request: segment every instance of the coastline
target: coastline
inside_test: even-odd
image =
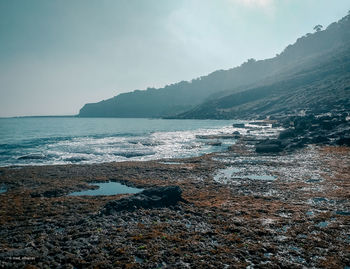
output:
[[[350,151],[348,147],[332,146],[310,146],[290,152],[257,154],[252,146],[250,138],[242,137],[230,150],[193,158],[136,162],[109,163],[86,165],[70,165],[0,168],[1,183],[9,187],[7,192],[0,194],[0,267],[16,267],[33,266],[27,268],[66,267],[142,268],[158,267],[199,268],[211,266],[216,268],[258,266],[263,268],[283,266],[292,267],[343,267],[350,264],[349,249],[349,232],[350,185],[347,177],[350,173]],[[169,207],[122,211],[109,216],[101,215],[101,211],[107,202],[129,196],[128,195],[98,196],[66,196],[70,192],[91,188],[87,183],[115,181],[131,186],[146,188],[157,186],[181,186],[184,201]],[[247,176],[251,175],[274,176],[274,180],[252,179]]]

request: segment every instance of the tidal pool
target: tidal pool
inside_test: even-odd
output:
[[[122,184],[117,182],[105,182],[101,183],[92,183],[88,185],[98,186],[98,189],[82,191],[74,192],[68,195],[73,196],[80,196],[87,195],[91,196],[106,195],[127,194],[134,194],[143,191],[143,189],[131,187]]]
[[[272,181],[276,179],[276,177],[275,176],[265,175],[258,175],[254,174],[246,175],[237,175],[240,171],[241,170],[234,167],[229,167],[224,169],[220,169],[214,176],[214,180],[217,181],[221,182],[223,181],[227,183],[229,180],[234,179],[232,180],[241,179],[259,180],[264,181]]]
[[[321,228],[326,228],[329,224],[329,222],[325,221],[321,221],[323,222],[319,222],[319,223],[315,225]]]
[[[7,190],[6,186],[0,186],[0,194],[3,193],[5,193]]]
[[[249,176],[245,176],[243,177],[248,178],[252,180],[264,180],[271,181],[276,179],[276,177],[267,175],[247,175]]]

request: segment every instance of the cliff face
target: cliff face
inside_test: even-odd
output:
[[[317,100],[323,100],[330,103],[334,98],[347,97],[348,91],[344,85],[348,83],[347,75],[350,69],[348,65],[350,33],[350,14],[339,21],[328,26],[326,30],[307,35],[300,38],[293,45],[289,45],[281,54],[271,59],[256,61],[252,58],[240,66],[229,70],[220,70],[188,82],[184,81],[158,89],[150,88],[144,91],[137,90],[133,92],[121,94],[110,99],[96,103],[86,104],[80,111],[79,116],[84,117],[169,117],[192,118],[231,118],[244,116],[250,113],[270,113],[276,110],[292,110],[309,108],[318,104]],[[328,93],[331,89],[337,93],[332,95]],[[331,82],[339,76],[336,82]],[[309,106],[304,106],[305,101]]]

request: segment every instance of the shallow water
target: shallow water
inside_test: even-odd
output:
[[[214,174],[214,179],[215,181],[228,180],[232,178],[234,174],[239,172],[240,170],[238,168],[232,167],[227,167],[229,168],[221,169],[219,170],[215,176]]]
[[[214,176],[214,180],[220,182],[229,182],[230,180],[243,179],[258,180],[267,181],[271,181],[276,179],[276,177],[274,176],[267,175],[247,174],[249,175],[241,174],[237,174],[241,172],[241,170],[240,169],[233,167],[229,167],[227,168],[218,170],[218,171]]]
[[[179,120],[145,119],[99,118],[58,118],[54,117],[42,118],[0,118],[0,166],[20,165],[77,164],[97,163],[128,160],[141,161],[168,158],[179,158],[197,156],[207,153],[224,150],[235,142],[235,140],[220,140],[222,145],[207,144],[208,140],[202,140],[195,137],[199,135],[220,135],[231,134],[235,130],[232,126],[233,120]]]
[[[6,186],[0,186],[0,194],[3,193],[5,193],[7,190]]]
[[[321,221],[323,222],[319,222],[319,223],[315,225],[321,228],[326,228],[329,224],[329,222],[325,221]]]
[[[243,178],[247,178],[253,180],[262,180],[271,181],[276,179],[276,177],[267,175],[250,175],[246,176],[243,176]]]
[[[102,183],[93,183],[89,185],[92,185],[100,187],[98,189],[82,191],[74,192],[68,195],[73,196],[81,196],[85,195],[92,196],[106,195],[127,194],[132,194],[137,193],[143,191],[143,189],[131,187],[115,182],[106,182]]]
[[[350,216],[350,211],[336,211],[335,214],[343,216]]]

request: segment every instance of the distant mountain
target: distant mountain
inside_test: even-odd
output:
[[[143,91],[138,90],[128,93],[124,93],[107,100],[96,103],[86,104],[79,112],[79,117],[168,117],[191,118],[235,118],[259,113],[265,114],[287,109],[291,111],[314,106],[317,100],[323,100],[328,103],[338,99],[342,95],[347,98],[349,90],[345,87],[349,84],[348,76],[350,68],[348,60],[349,56],[350,26],[350,16],[346,16],[338,22],[328,26],[326,30],[308,34],[298,39],[295,44],[289,46],[279,55],[271,59],[256,61],[252,58],[240,66],[229,70],[220,70],[188,82],[184,81],[158,89],[150,88]],[[305,98],[314,98],[321,95],[324,97],[313,101]]]

